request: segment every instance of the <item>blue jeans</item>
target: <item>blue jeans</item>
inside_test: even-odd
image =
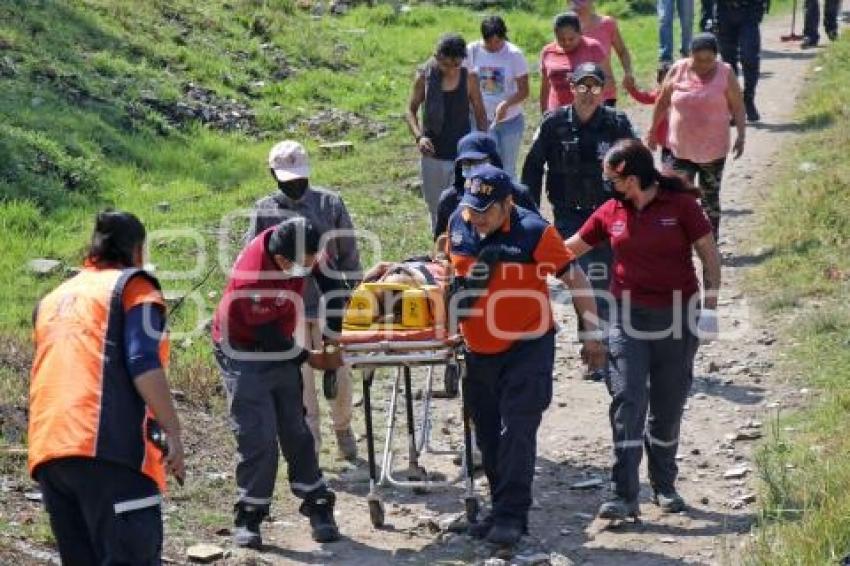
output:
[[[657,0],[657,14],[659,22],[659,60],[673,62],[673,20],[675,12],[678,12],[681,31],[681,41],[680,52],[682,56],[687,56],[692,36],[694,13],[694,0]]]
[[[503,170],[509,174],[513,179],[516,179],[516,165],[521,142],[523,136],[525,123],[523,114],[520,114],[515,117],[497,124],[491,129],[489,133],[496,141],[498,151],[503,163]]]

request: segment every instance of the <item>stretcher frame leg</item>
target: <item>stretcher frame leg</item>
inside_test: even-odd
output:
[[[392,441],[395,435],[395,430],[397,403],[401,377],[401,368],[396,368],[387,415],[387,430],[382,458],[380,478],[378,482],[379,486],[385,485],[388,481],[388,475],[392,468]]]
[[[434,369],[436,365],[458,364],[458,368],[463,368],[463,355],[456,350],[422,352],[418,345],[408,345],[409,354],[391,350],[384,354],[365,354],[349,360],[353,369],[362,369],[363,394],[369,469],[369,492],[367,498],[371,522],[377,529],[384,525],[384,507],[378,492],[380,487],[386,484],[401,488],[412,488],[416,490],[426,490],[433,487],[448,487],[464,480],[465,494],[464,498],[467,518],[471,522],[476,522],[479,506],[474,490],[474,471],[472,461],[472,438],[468,410],[463,392],[460,396],[463,424],[464,448],[461,452],[461,468],[456,478],[440,481],[430,480],[419,464],[419,457],[427,452],[437,455],[458,454],[457,450],[432,450],[429,444],[431,428],[430,418]],[[387,418],[387,434],[380,473],[377,469],[371,391],[376,369],[381,367],[392,367],[396,369],[391,393]],[[402,380],[404,380],[407,423],[409,462],[408,471],[415,470],[422,479],[399,480],[393,477],[394,451],[391,447],[395,432],[395,420]],[[428,365],[427,381],[423,397],[423,423],[417,436],[414,411],[411,368],[422,365]],[[356,355],[365,349],[352,348]],[[426,350],[432,344],[422,344],[422,349]],[[386,344],[381,344],[382,348],[386,349]]]
[[[362,379],[366,430],[367,452],[369,470],[369,492],[367,496],[367,501],[370,513],[370,519],[374,527],[382,527],[384,523],[384,509],[381,501],[377,494],[377,478],[374,445],[374,433],[371,408],[371,387],[373,380],[375,369],[364,369]]]
[[[461,380],[461,387],[462,411],[464,442],[463,469],[465,473],[465,506],[466,516],[469,523],[477,523],[479,508],[479,503],[474,491],[474,478],[475,468],[473,458],[473,452],[471,428],[471,416],[465,394],[463,380]]]
[[[417,480],[421,481],[427,479],[427,474],[423,468],[419,465],[419,451],[417,445],[414,415],[411,368],[405,364],[403,369],[407,425],[408,443],[408,469],[407,478],[410,480]],[[423,433],[425,426],[423,423]]]
[[[378,486],[389,485],[394,487],[409,488],[420,491],[426,491],[431,488],[448,487],[462,481],[466,473],[466,465],[463,450],[461,453],[462,465],[456,476],[442,480],[434,480],[428,479],[426,471],[418,463],[419,457],[426,452],[436,455],[458,454],[458,450],[444,450],[440,451],[430,450],[426,443],[428,430],[427,425],[423,423],[422,432],[424,449],[413,453],[407,469],[408,477],[404,481],[393,476],[395,452],[392,448],[392,442],[395,432],[395,424],[398,394],[400,393],[402,372],[397,374],[390,400],[390,405],[388,413],[387,435],[380,479]],[[423,400],[425,407],[425,413],[430,419],[430,405],[431,399],[430,392],[427,388]],[[410,406],[406,407],[409,419],[412,411],[412,396],[411,394]],[[415,435],[415,426],[411,427],[408,420],[408,432],[413,429]]]

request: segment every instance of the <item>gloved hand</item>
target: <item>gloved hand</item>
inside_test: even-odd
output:
[[[503,246],[499,244],[492,244],[483,247],[479,252],[477,258],[478,262],[491,266],[501,260]]]
[[[697,323],[697,337],[702,344],[707,344],[717,339],[719,335],[719,327],[717,311],[713,309],[701,309],[698,316]]]

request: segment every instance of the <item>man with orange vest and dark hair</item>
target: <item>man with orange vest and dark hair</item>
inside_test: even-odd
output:
[[[31,374],[29,424],[29,472],[39,482],[63,565],[118,564],[159,564],[163,537],[160,494],[165,489],[166,469],[182,482],[184,467],[180,425],[165,375],[168,342],[164,335],[165,313],[163,297],[156,279],[141,269],[146,229],[133,214],[109,210],[99,213],[83,270],[39,301],[34,316],[35,355]]]
[[[467,347],[464,398],[475,427],[477,443],[481,451],[492,500],[492,513],[469,528],[469,535],[502,545],[514,545],[527,530],[536,455],[536,435],[543,413],[552,400],[555,326],[549,300],[547,281],[549,275],[560,278],[573,292],[573,303],[578,317],[583,321],[583,355],[592,368],[601,366],[605,356],[591,287],[557,230],[535,212],[513,205],[513,183],[507,173],[490,165],[483,165],[469,178],[460,206],[449,221],[450,260],[455,272],[453,307],[463,318],[459,325]]]

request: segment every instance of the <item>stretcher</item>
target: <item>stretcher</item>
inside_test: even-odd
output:
[[[367,498],[372,525],[380,528],[384,523],[384,508],[378,489],[386,485],[417,490],[446,487],[465,481],[465,513],[470,522],[477,520],[478,504],[474,491],[471,432],[461,386],[459,398],[463,425],[463,444],[460,451],[461,467],[456,477],[443,480],[431,479],[419,462],[425,453],[436,455],[456,455],[458,450],[437,450],[430,445],[433,391],[435,367],[446,367],[446,385],[457,387],[464,369],[463,343],[459,336],[450,336],[446,326],[445,277],[441,277],[432,285],[407,285],[376,283],[362,283],[354,292],[346,312],[340,344],[345,362],[353,369],[362,371],[363,400],[369,472],[369,492]],[[377,466],[371,389],[379,368],[395,368],[388,408],[386,432],[379,474]],[[393,442],[396,433],[397,411],[402,390],[406,414],[407,454],[408,468],[402,472],[394,468],[395,453]],[[416,367],[427,367],[422,396],[421,425],[415,423],[412,369]],[[383,312],[376,305],[375,297],[397,303],[400,308],[386,307]],[[443,267],[435,265],[428,268],[439,274]]]

